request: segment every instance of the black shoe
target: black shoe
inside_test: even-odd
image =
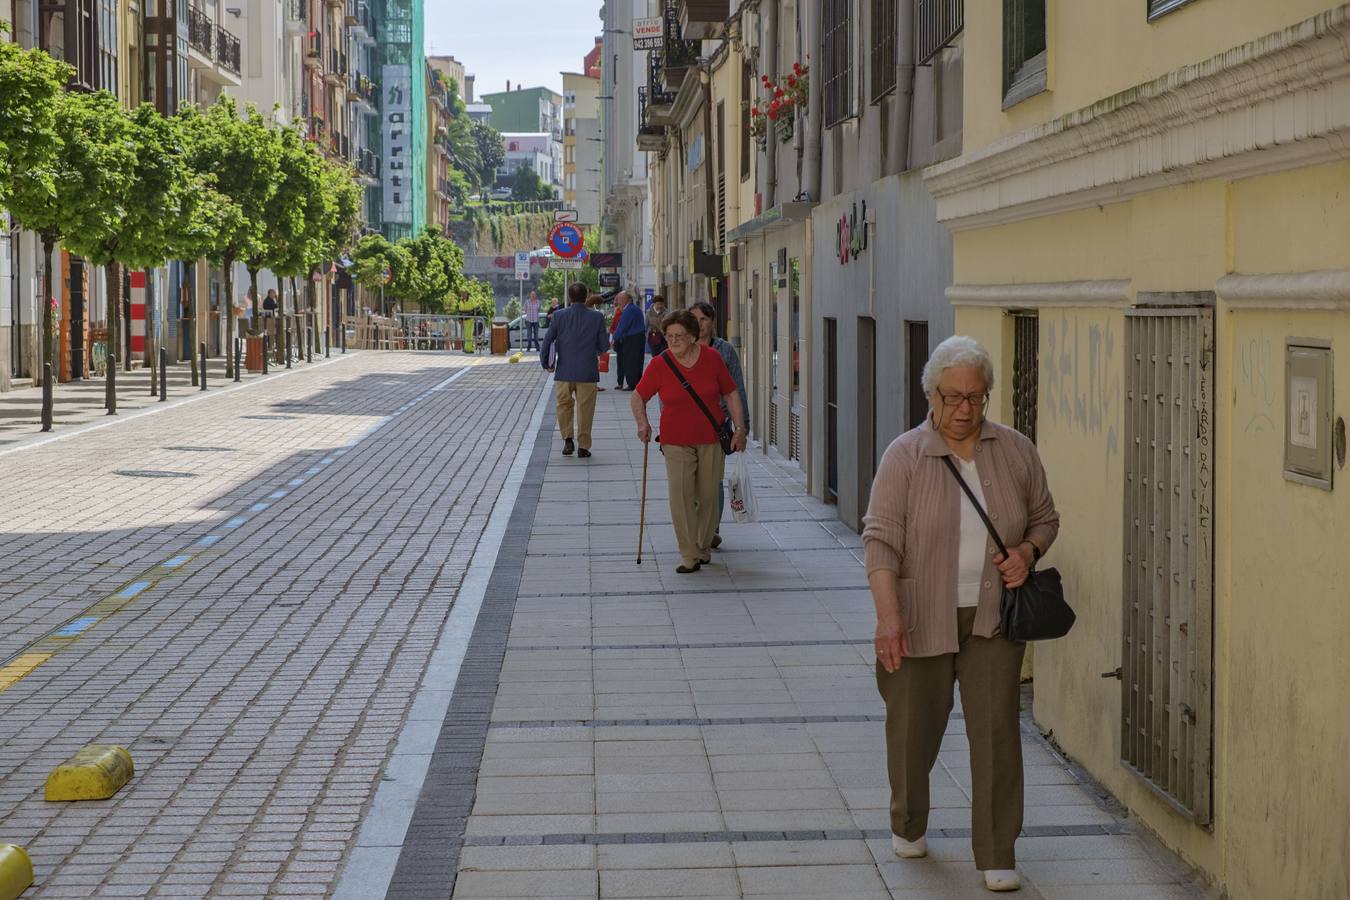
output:
[[[574,440],[571,438],[564,439],[564,444],[562,452],[564,456],[569,456],[573,455],[575,449]]]
[[[710,545],[712,549],[716,549],[720,547],[722,543],[722,539],[719,533],[715,533],[713,537]]]
[[[696,562],[695,565],[691,567],[687,567],[682,564],[676,567],[676,572],[680,574],[690,574],[699,571],[701,564]]]
[[[590,458],[592,455],[588,449],[584,448],[580,448],[577,453],[579,458]]]

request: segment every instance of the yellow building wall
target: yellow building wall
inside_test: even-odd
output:
[[[984,146],[999,137],[1078,110],[1187,65],[1208,59],[1260,36],[1275,33],[1341,4],[1328,0],[1198,0],[1151,23],[1145,21],[1146,2],[1085,2],[1081,0],[1046,0],[1047,34],[1047,91],[1002,112],[1002,0],[972,0],[966,4],[964,72],[964,147],[966,152]]]
[[[1331,339],[1334,353],[1350,345],[1350,318],[1344,312],[1228,309],[1221,304],[1216,313],[1215,425],[1216,463],[1214,690],[1215,721],[1214,830],[1199,828],[1159,798],[1120,763],[1120,681],[1099,676],[1121,664],[1125,311],[1106,307],[1041,309],[1038,443],[1062,519],[1061,534],[1047,561],[1060,569],[1079,620],[1069,639],[1036,646],[1035,716],[1067,754],[1082,764],[1161,838],[1236,900],[1350,898],[1350,719],[1341,693],[1350,682],[1350,655],[1341,644],[1350,627],[1350,556],[1343,551],[1350,515],[1350,483],[1330,493],[1284,480],[1282,473],[1284,430],[1284,344],[1288,336]],[[992,284],[1127,278],[1135,291],[1210,291],[1226,272],[1257,274],[1346,268],[1350,257],[1350,162],[1232,182],[1214,181],[1143,195],[1128,202],[954,235],[957,283]],[[960,306],[955,327],[981,340],[995,356],[999,383],[992,408],[1010,422],[1011,326],[1002,310]],[[1334,397],[1350,396],[1350,365],[1334,372]]]

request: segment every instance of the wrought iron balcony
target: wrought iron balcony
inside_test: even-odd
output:
[[[218,27],[216,34],[216,58],[218,63],[227,70],[237,75],[241,75],[241,67],[240,44],[238,38],[228,31]]]
[[[209,57],[213,57],[215,26],[210,17],[206,15],[204,11],[194,7],[189,10],[188,24],[189,42],[191,46]]]

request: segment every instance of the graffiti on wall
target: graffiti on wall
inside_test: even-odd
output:
[[[1089,436],[1103,438],[1107,457],[1120,454],[1118,418],[1122,407],[1122,385],[1117,362],[1119,343],[1113,324],[1083,323],[1078,316],[1062,312],[1057,320],[1047,316],[1045,372],[1044,376],[1045,396],[1042,402],[1055,424],[1068,427]]]
[[[1272,343],[1263,330],[1241,345],[1239,353],[1239,393],[1252,405],[1252,411],[1244,427],[1244,433],[1255,434],[1277,431],[1272,413],[1277,395],[1277,381],[1276,362]]]

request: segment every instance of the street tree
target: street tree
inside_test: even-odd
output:
[[[362,191],[355,178],[355,174],[347,166],[325,162],[320,169],[319,191],[309,198],[310,211],[306,219],[310,226],[306,229],[309,269],[314,270],[330,264],[350,250],[360,222]],[[313,275],[307,279],[307,301],[311,321],[316,321],[317,291]],[[311,333],[314,348],[318,350],[318,335]]]
[[[518,201],[550,200],[555,198],[552,187],[543,181],[535,170],[527,165],[522,163],[516,170],[511,180],[512,199]]]
[[[233,359],[230,351],[234,338],[234,263],[256,255],[265,241],[264,213],[272,202],[281,179],[281,145],[263,117],[251,106],[241,115],[232,99],[223,97],[203,112],[189,106],[180,112],[189,167],[196,173],[215,176],[215,190],[236,206],[240,214],[229,229],[220,233],[216,244],[206,257],[224,271],[226,304],[226,372],[233,375]],[[254,297],[256,319],[258,300]]]
[[[412,267],[411,258],[405,247],[390,243],[382,234],[371,234],[363,237],[358,241],[352,253],[353,264],[350,270],[354,281],[372,293],[378,293],[381,299],[381,315],[385,315],[385,298],[399,296],[394,292],[396,277]]]
[[[52,163],[59,145],[55,132],[56,101],[75,70],[38,49],[26,50],[4,38],[5,24],[0,21],[0,208],[4,207],[8,184],[16,171],[24,173],[27,181],[54,190]]]
[[[420,235],[399,242],[407,249],[417,276],[416,282],[408,285],[406,293],[399,292],[404,298],[416,303],[424,311],[442,312],[448,308],[447,298],[457,292],[462,281],[463,253],[459,247],[430,228],[426,228]]]
[[[72,238],[83,244],[95,244],[109,239],[121,227],[127,211],[123,202],[108,203],[108,198],[124,199],[134,178],[136,162],[130,120],[111,93],[102,91],[91,94],[64,92],[57,96],[51,134],[40,139],[54,141],[56,149],[50,167],[29,171],[14,171],[6,189],[4,204],[20,227],[36,233],[41,240],[44,268],[42,344],[44,394],[42,412],[42,431],[52,430],[52,382],[54,375],[54,308],[57,303],[53,283],[55,246]]]
[[[109,416],[116,414],[116,370],[121,346],[119,332],[122,315],[122,268],[147,269],[164,263],[172,251],[172,228],[191,186],[175,123],[161,116],[152,106],[144,105],[128,114],[118,137],[131,151],[130,178],[101,180],[89,187],[107,192],[94,200],[109,208],[121,210],[120,226],[100,236],[87,232],[70,233],[65,242],[68,249],[105,268],[108,302],[108,355],[105,404]],[[122,361],[129,366],[130,358]]]
[[[242,257],[249,279],[249,291],[253,313],[250,334],[256,336],[262,328],[258,279],[259,272],[265,268],[277,273],[303,269],[306,252],[307,227],[315,213],[311,198],[321,191],[320,175],[323,161],[304,141],[296,129],[270,126],[265,137],[277,155],[279,176],[270,199],[260,211],[259,217],[262,227],[262,239],[253,245]]]

